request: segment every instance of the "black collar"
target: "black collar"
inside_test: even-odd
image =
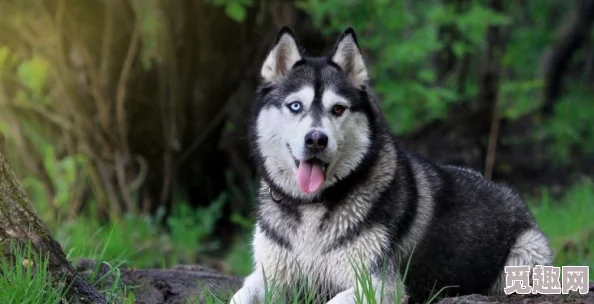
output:
[[[281,203],[283,198],[280,194],[272,190],[272,187],[270,187],[269,190],[269,194],[272,200],[276,203]]]
[[[281,193],[272,189],[272,187],[269,187],[269,193],[270,197],[274,202],[280,204],[284,202],[282,201],[287,201],[285,196]],[[323,198],[320,198],[304,204],[315,204],[324,202]]]

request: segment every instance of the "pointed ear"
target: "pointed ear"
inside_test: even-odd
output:
[[[360,50],[354,30],[350,27],[345,30],[336,43],[330,59],[335,63],[347,74],[349,78],[356,86],[361,87],[365,85],[368,79],[368,72]]]
[[[261,70],[261,76],[265,82],[275,82],[279,80],[291,69],[294,64],[302,58],[298,43],[297,42],[293,33],[289,27],[285,26],[278,32],[274,46],[265,60]]]

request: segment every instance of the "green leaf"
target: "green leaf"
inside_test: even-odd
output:
[[[423,69],[419,71],[418,76],[420,80],[425,82],[432,83],[435,81],[436,77],[435,73],[433,70],[427,69]]]
[[[237,22],[241,22],[245,19],[246,15],[246,10],[240,3],[236,2],[231,2],[226,5],[225,10],[228,16],[232,19]]]
[[[452,44],[452,48],[455,56],[459,57],[463,56],[466,51],[467,51],[467,46],[463,43],[459,42],[455,42]]]
[[[8,59],[10,52],[8,47],[6,46],[1,46],[0,49],[0,68],[1,70],[6,63]]]
[[[18,67],[17,72],[18,77],[21,82],[34,93],[40,92],[45,85],[48,77],[49,66],[49,62],[41,57],[36,56],[29,60],[24,62]]]

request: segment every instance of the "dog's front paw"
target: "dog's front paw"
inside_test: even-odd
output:
[[[337,294],[337,295],[333,297],[330,301],[326,302],[326,304],[355,304],[355,297],[354,288],[351,288],[347,290]]]
[[[369,303],[375,303],[386,304],[386,303],[393,304],[391,303],[407,304],[409,297],[405,294],[403,294],[399,297],[395,296],[391,297],[388,295],[381,296],[380,294],[376,294],[374,299],[366,299],[364,296],[361,302],[366,304]],[[353,304],[357,303],[356,298],[355,292],[353,288],[352,288],[338,294],[334,297],[328,302],[325,304]]]
[[[245,287],[243,287],[235,293],[231,300],[229,304],[262,304],[258,293]]]

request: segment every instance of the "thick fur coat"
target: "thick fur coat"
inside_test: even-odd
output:
[[[283,296],[278,290],[293,292],[296,286],[306,286],[314,295],[314,303],[354,303],[367,284],[371,283],[377,303],[392,303],[396,301],[423,302],[443,288],[442,294],[501,294],[505,284],[504,265],[550,265],[551,255],[548,243],[520,196],[508,186],[487,180],[479,173],[469,169],[436,164],[404,149],[390,131],[380,110],[378,99],[371,90],[367,69],[353,29],[347,29],[338,40],[332,53],[326,57],[305,57],[291,30],[283,27],[262,67],[262,82],[255,99],[250,134],[253,156],[260,175],[256,226],[253,241],[254,272],[246,278],[242,288],[230,300],[235,304],[264,303],[266,295]]]

